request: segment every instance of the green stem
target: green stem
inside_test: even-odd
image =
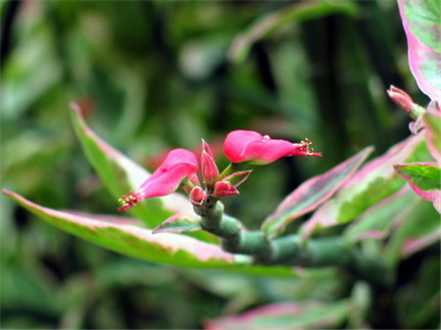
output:
[[[247,231],[239,220],[224,214],[223,203],[214,199],[210,198],[201,206],[195,206],[195,212],[201,216],[201,225],[203,229],[221,238],[223,250],[233,253],[252,255],[256,263],[267,264],[284,264],[302,266],[340,266],[359,276],[377,284],[386,285],[390,283],[391,279],[390,273],[382,259],[373,259],[363,253],[352,245],[347,243],[339,237],[332,237],[312,239],[305,242],[297,235],[289,235],[273,239],[266,237],[262,231]]]

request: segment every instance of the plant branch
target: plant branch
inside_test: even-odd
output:
[[[272,239],[266,237],[262,231],[249,231],[245,229],[240,221],[225,214],[223,204],[211,196],[203,205],[194,207],[196,213],[201,216],[201,225],[203,229],[221,238],[223,249],[229,252],[249,255],[254,258],[255,263],[270,264],[285,264],[310,267],[331,266],[339,266],[362,278],[379,285],[389,285],[392,278],[391,273],[382,259],[372,258],[357,248],[338,237],[331,237],[312,239],[304,241],[297,235],[289,235]]]

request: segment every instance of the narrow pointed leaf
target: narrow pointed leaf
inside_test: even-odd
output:
[[[342,13],[352,15],[356,14],[357,8],[352,1],[341,0],[337,2],[321,1],[307,1],[297,2],[290,6],[286,7],[260,18],[255,22],[244,32],[238,35],[233,41],[229,51],[230,59],[236,62],[240,62],[245,59],[252,45],[256,42],[266,37],[273,32],[287,25],[297,22],[301,22],[309,19],[338,13]]]
[[[91,130],[86,124],[81,116],[80,109],[74,104],[72,113],[72,121],[77,136],[81,142],[82,146],[87,158],[101,179],[103,183],[115,198],[115,210],[118,205],[116,199],[127,193],[135,190],[151,175],[140,166],[106,143]],[[191,204],[187,199],[180,195],[176,194],[171,195],[158,199],[150,199],[146,200],[129,210],[130,213],[140,219],[150,228],[155,226],[172,215],[178,212],[185,215],[190,218],[195,217]]]
[[[432,202],[436,210],[441,214],[441,168],[434,163],[411,163],[407,164],[394,165],[396,170],[409,184],[416,194],[424,199]]]
[[[316,230],[352,221],[370,207],[399,191],[406,184],[392,166],[401,162],[425,161],[431,158],[427,148],[422,134],[419,135],[410,137],[404,141],[388,150],[384,155],[372,160],[362,167],[350,180],[346,182],[338,193],[331,199],[321,206],[305,224],[301,227],[302,235],[305,239]]]
[[[36,216],[59,229],[102,247],[127,256],[152,262],[185,267],[208,268],[215,268],[230,271],[259,275],[272,276],[291,277],[295,274],[293,269],[288,267],[251,265],[252,259],[245,256],[231,254],[223,251],[219,246],[203,242],[187,236],[167,233],[159,234],[152,234],[151,230],[133,225],[107,220],[101,216],[94,218],[90,216],[55,210],[38,205],[11,191],[3,190],[4,194]]]
[[[397,229],[393,233],[384,252],[386,259],[390,264],[395,264],[402,258],[407,257],[440,240],[441,238],[441,223],[439,215],[429,202],[420,199],[408,205],[402,215],[402,219]]]
[[[408,56],[409,66],[414,76],[421,91],[427,95],[433,100],[441,101],[441,78],[440,74],[441,70],[441,2],[438,0],[398,0],[399,9],[408,44]]]
[[[285,198],[273,214],[271,214],[263,224],[262,228],[270,237],[275,236],[281,233],[289,223],[302,216],[314,210],[327,200],[350,178],[366,159],[373,150],[373,147],[368,147],[349,159],[321,175],[312,178],[302,184],[293,192]]]
[[[409,187],[404,187],[403,189],[371,207],[360,215],[357,220],[349,225],[344,232],[344,238],[350,242],[355,242],[367,239],[375,239],[382,240],[387,238],[390,234],[394,226],[401,218],[404,211],[408,205],[414,203],[418,198]]]
[[[298,329],[321,328],[337,328],[347,318],[350,308],[350,304],[346,301],[341,301],[330,304],[325,304],[312,302],[292,303],[281,303],[268,305],[256,308],[239,315],[228,316],[207,322],[206,329],[213,330],[241,330],[248,329],[253,330],[280,329]]]

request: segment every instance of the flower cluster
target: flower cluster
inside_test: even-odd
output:
[[[216,164],[213,152],[208,144],[203,140],[199,159],[192,151],[180,148],[171,150],[161,164],[147,180],[143,183],[137,191],[129,193],[120,198],[120,211],[125,211],[145,199],[164,196],[172,193],[182,186],[183,190],[188,193],[191,201],[195,205],[202,205],[210,196],[217,199],[239,194],[238,187],[250,176],[251,170],[234,171],[235,164],[242,163],[262,165],[271,163],[283,157],[294,156],[320,156],[320,153],[313,152],[310,146],[311,142],[306,139],[299,143],[293,143],[285,140],[271,139],[268,135],[264,136],[257,132],[246,130],[236,130],[229,133],[224,142],[224,154],[231,163],[221,174]]]

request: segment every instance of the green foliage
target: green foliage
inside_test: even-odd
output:
[[[334,327],[340,324],[347,316],[351,307],[349,303],[345,301],[341,301],[330,304],[324,304],[320,305],[312,303],[305,302],[301,305],[289,304],[270,305],[259,309],[249,311],[245,314],[212,321],[208,325],[215,329],[257,329],[255,330],[272,328],[273,329],[282,329],[294,327],[299,328]]]
[[[272,237],[281,234],[288,224],[301,216],[314,210],[332,196],[355,172],[358,168],[374,149],[368,147],[349,159],[319,176],[310,179],[298,187],[296,190],[286,197],[273,214],[268,217],[262,225],[262,228],[268,237]]]
[[[410,163],[408,164],[404,164],[397,167],[397,170],[404,176],[410,177],[413,183],[414,183],[423,190],[441,190],[441,169],[434,164],[418,164]]]
[[[391,107],[384,90],[392,83],[408,91],[417,103],[426,104],[406,65],[406,46],[395,2],[381,0],[364,2],[347,1],[269,2],[71,2],[67,1],[23,2],[0,1],[2,28],[1,108],[2,186],[18,192],[27,199],[13,195],[24,205],[0,196],[0,303],[2,328],[198,328],[207,326],[207,320],[239,321],[236,317],[267,304],[290,304],[302,312],[298,315],[265,316],[254,325],[295,324],[304,328],[433,328],[439,326],[439,216],[429,202],[420,199],[391,167],[381,167],[344,197],[340,192],[323,205],[336,201],[340,222],[329,213],[314,229],[316,235],[345,237],[349,247],[361,248],[375,260],[385,256],[396,275],[393,288],[381,289],[335,267],[298,269],[287,266],[254,266],[245,256],[234,256],[234,265],[221,260],[202,262],[200,252],[180,246],[176,255],[168,249],[183,241],[221,253],[217,239],[201,231],[179,234],[147,234],[147,241],[114,227],[115,220],[124,222],[123,228],[147,233],[185,204],[187,218],[195,217],[188,202],[180,196],[149,201],[132,210],[132,220],[100,214],[115,214],[117,197],[135,188],[157,165],[156,156],[173,147],[195,148],[202,138],[219,145],[226,132],[238,128],[251,128],[276,137],[298,141],[307,136],[324,156],[320,159],[288,159],[258,170],[241,187],[241,195],[226,202],[226,210],[243,221],[248,228],[257,229],[266,215],[273,213],[281,199],[307,179],[324,173],[366,146],[375,145],[377,157],[408,134],[406,115]],[[410,21],[418,37],[436,50],[437,1],[410,1]],[[439,121],[436,114],[427,112],[422,120],[430,152],[437,161],[441,155]],[[388,163],[433,162],[423,141],[412,156]],[[111,248],[107,250],[69,236],[35,219],[40,218]],[[425,58],[430,65],[420,66],[428,82],[436,83],[433,67],[439,52],[432,52]],[[95,230],[66,222],[65,214],[99,223]],[[312,220],[304,213],[284,231],[289,235]],[[83,117],[67,108],[72,100],[80,101]],[[55,208],[88,211],[61,211],[62,218],[53,218]],[[31,204],[31,199],[51,209]],[[102,229],[104,222],[113,228]],[[179,238],[171,242],[163,237]]]
[[[222,251],[220,247],[201,242],[189,237],[166,234],[152,234],[149,230],[134,226],[129,220],[110,219],[106,221],[105,217],[84,216],[65,212],[56,211],[37,205],[10,191],[3,191],[6,195],[34,214],[62,230],[111,250],[131,257],[164,264],[171,264],[184,267],[196,267],[217,268],[254,274],[282,276],[294,276],[292,269],[281,267],[252,266],[250,259],[232,255]]]
[[[362,167],[359,172],[354,175],[337,194],[317,210],[311,218],[303,226],[304,235],[308,236],[316,230],[345,223],[352,221],[364,211],[379,202],[397,192],[405,185],[405,181],[393,170],[393,165],[403,161],[424,161],[430,159],[430,155],[427,149],[425,140],[423,138],[422,134],[409,138],[405,141],[391,148],[386,154],[371,161]]]
[[[432,48],[439,53],[441,53],[441,46],[439,42],[439,36],[441,32],[441,3],[437,0],[409,0],[405,2],[405,13],[409,21],[410,27],[417,38],[423,41],[426,46]]]
[[[117,151],[96,136],[86,125],[81,116],[81,108],[77,105],[73,105],[72,119],[74,127],[78,137],[81,142],[86,155],[103,182],[115,197],[115,204],[117,198],[129,192],[137,189],[148,177],[149,173]],[[161,222],[173,214],[171,210],[164,209],[162,201],[155,199],[150,199],[131,209],[130,212],[141,220],[149,227],[153,227]]]

